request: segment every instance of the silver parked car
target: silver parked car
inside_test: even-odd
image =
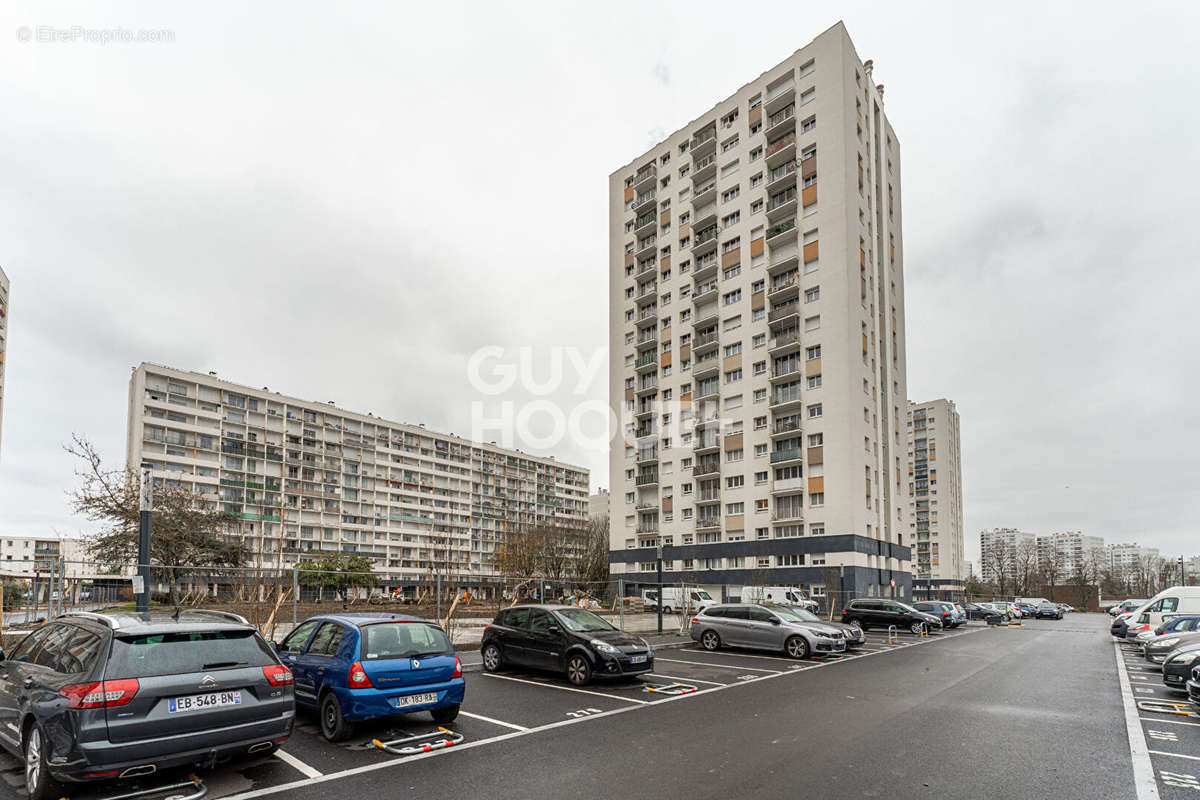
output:
[[[800,659],[816,654],[845,653],[847,642],[842,631],[819,622],[813,622],[799,615],[798,611],[784,606],[768,606],[753,604],[725,604],[708,608],[692,619],[691,637],[707,650],[716,650],[724,646],[732,646],[785,652],[790,657]]]

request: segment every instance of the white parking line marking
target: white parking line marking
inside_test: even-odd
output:
[[[744,653],[736,651],[726,650],[710,651],[697,648],[680,648],[680,652],[692,652],[715,656],[722,656],[752,658],[767,660],[792,662],[794,659],[778,656],[769,656],[757,654]],[[658,660],[662,660],[660,656]]]
[[[321,777],[323,773],[283,750],[281,749],[276,751],[275,756],[304,775],[308,778],[314,778]]]
[[[761,668],[753,668],[740,665],[720,664],[713,662],[701,662],[673,659],[667,659],[659,657],[655,661],[662,662],[678,663],[727,669],[740,670],[746,670],[756,672],[764,672],[774,674],[779,674],[779,670],[773,670]]]
[[[649,704],[649,701],[608,694],[547,683],[491,673],[481,673],[486,677],[506,680],[554,689],[598,696],[641,705]]]
[[[688,683],[696,683],[707,684],[717,686],[722,686],[729,685],[724,683],[697,679],[696,678],[665,675],[661,673],[656,672],[646,675],[658,678],[663,678]]]
[[[1187,755],[1160,751],[1151,750],[1147,752],[1152,754],[1187,759],[1196,761],[1200,761],[1200,756]]]
[[[1178,743],[1178,736],[1175,732],[1169,731],[1162,731],[1151,729],[1147,729],[1146,732],[1151,738],[1157,741],[1162,741]]]
[[[739,681],[725,685],[703,689],[693,693],[666,697],[654,703],[638,701],[639,705],[629,705],[584,717],[557,721],[524,731],[516,731],[489,738],[465,742],[448,749],[440,749],[405,757],[392,758],[320,776],[264,788],[250,790],[239,794],[227,796],[224,800],[245,800],[277,794],[392,767],[403,763],[437,757],[488,744],[499,742],[613,715],[636,711],[643,705],[651,707],[678,701],[684,701],[703,694],[727,690],[744,684]],[[824,662],[806,665],[805,670],[826,667],[835,662]],[[789,671],[764,676],[758,680],[763,681],[794,673]],[[880,653],[864,653],[861,657],[871,657]],[[1146,797],[1158,798],[1157,793]],[[547,685],[530,681],[516,681]],[[501,679],[507,676],[492,675]],[[973,633],[984,628],[977,628]]]
[[[1140,723],[1137,707],[1133,698],[1124,662],[1117,651],[1116,662],[1122,703],[1124,707],[1127,736],[1130,750],[1137,800],[1159,800],[1160,796],[1143,729]]]
[[[1145,722],[1150,722],[1160,724],[1171,724],[1195,727],[1200,727],[1200,723],[1171,720],[1161,719],[1157,719],[1142,717],[1141,720]]]
[[[525,731],[530,730],[526,727],[481,715],[460,710],[459,715],[487,722],[496,725],[501,726],[520,731]]]

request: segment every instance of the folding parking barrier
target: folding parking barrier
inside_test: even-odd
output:
[[[920,631],[918,635],[923,638],[930,636],[928,623],[922,622],[920,625]]]
[[[897,643],[899,640],[897,626],[893,625],[889,625],[888,630],[887,643]]]
[[[437,731],[405,737],[384,742],[378,739],[372,739],[372,745],[376,748],[397,755],[407,755],[428,752],[436,749],[447,748],[460,743],[465,739],[464,735],[440,726]]]
[[[1158,700],[1140,700],[1136,702],[1139,709],[1152,712],[1192,717],[1200,717],[1200,715],[1190,703],[1186,703]]]
[[[656,693],[670,695],[681,695],[696,692],[698,687],[680,682],[674,682],[669,684],[643,684],[643,691],[651,693]]]
[[[207,795],[208,791],[206,786],[195,774],[188,775],[188,780],[181,782],[143,790],[137,790],[117,795],[107,796],[102,800],[129,800],[166,795],[161,800],[199,800]],[[192,793],[182,793],[177,790],[192,789]]]

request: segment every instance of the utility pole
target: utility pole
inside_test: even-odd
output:
[[[657,631],[660,636],[663,632],[663,607],[664,601],[663,578],[663,548],[661,542],[657,546],[656,558],[657,568],[658,596],[657,611]]]
[[[142,614],[149,611],[150,587],[151,529],[152,485],[150,470],[143,468],[142,473],[139,513],[138,564],[138,573],[141,592],[136,592],[136,611]]]

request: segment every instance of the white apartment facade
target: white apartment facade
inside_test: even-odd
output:
[[[612,574],[631,583],[652,580],[658,545],[671,580],[694,581],[721,597],[727,587],[763,583],[800,586],[816,594],[911,597],[910,512],[904,495],[906,375],[899,144],[883,110],[883,88],[872,81],[872,63],[860,61],[843,25],[839,23],[610,176],[610,399],[623,433],[610,450]]]
[[[10,282],[4,271],[0,267],[0,445],[2,445],[4,400],[5,390],[5,366],[8,342],[8,321],[10,301]]]
[[[589,471],[556,461],[376,417],[222,380],[213,373],[205,374],[145,363],[133,370],[129,387],[127,462],[132,468],[148,464],[154,482],[196,491],[239,520],[236,536],[250,548],[255,566],[286,568],[325,553],[354,553],[370,558],[387,588],[404,588],[432,580],[433,575],[486,592],[498,576],[494,562],[495,549],[508,536],[542,525],[580,532],[587,526]]]
[[[959,415],[952,400],[939,399],[920,403],[908,402],[907,437],[909,465],[909,508],[912,524],[914,590],[919,597],[950,596],[964,589],[967,574],[964,568],[965,544],[963,521]]]
[[[1107,563],[1114,573],[1119,575],[1130,569],[1135,569],[1150,560],[1157,559],[1161,556],[1158,548],[1140,546],[1136,543],[1116,543],[1107,546]]]
[[[589,496],[589,519],[595,520],[608,518],[611,512],[611,496],[608,490],[601,488],[596,493]]]
[[[1038,547],[1038,538],[1035,534],[1011,528],[996,528],[980,532],[981,555],[980,560],[980,577],[984,582],[995,583],[999,581],[1001,574],[1009,578],[1014,577],[1017,571],[1017,560],[1020,555]]]
[[[0,538],[0,576],[7,578],[31,578],[37,575],[46,578],[52,571],[57,575],[60,569],[58,562],[61,558],[65,563],[61,568],[68,579],[90,576],[96,571],[90,568],[83,540],[77,537],[64,537],[59,535],[33,536],[16,535]]]
[[[1045,574],[1049,568],[1054,568],[1060,579],[1066,579],[1076,575],[1082,566],[1089,564],[1098,569],[1108,565],[1108,556],[1103,537],[1086,535],[1079,531],[1067,531],[1037,537],[1038,568]]]

